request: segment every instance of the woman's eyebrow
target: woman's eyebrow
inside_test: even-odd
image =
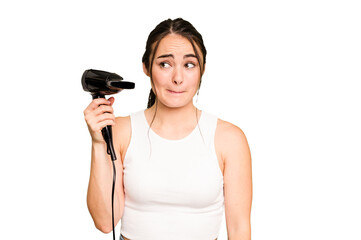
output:
[[[174,55],[172,54],[163,54],[165,55],[158,56],[157,59],[161,58],[165,58],[169,57],[174,58]],[[182,58],[186,58],[191,57],[197,58],[195,54],[187,54]]]
[[[182,58],[186,58],[191,57],[197,58],[195,54],[187,54]]]
[[[174,58],[174,55],[172,54],[163,54],[165,55],[158,56],[157,59],[161,58],[165,58],[170,57]]]

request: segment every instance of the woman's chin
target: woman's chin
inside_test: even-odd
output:
[[[167,102],[162,103],[163,106],[169,108],[182,108],[192,105],[191,102],[176,101],[172,101],[172,102],[169,101]]]

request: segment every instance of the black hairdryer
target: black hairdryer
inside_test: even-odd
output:
[[[93,98],[93,99],[98,98],[103,98],[107,95],[115,94],[125,89],[134,89],[135,85],[133,82],[129,82],[123,81],[123,78],[117,74],[99,70],[89,69],[84,72],[81,80],[84,91],[90,92]],[[102,134],[105,141],[107,145],[107,152],[111,157],[112,161],[116,160],[116,157],[113,145],[112,132],[112,127],[109,125],[102,129]]]

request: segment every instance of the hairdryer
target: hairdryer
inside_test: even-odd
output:
[[[134,89],[135,85],[133,82],[129,82],[123,81],[123,78],[117,74],[99,70],[89,69],[83,73],[81,81],[84,91],[90,92],[93,98],[93,99],[98,98],[103,98],[107,95],[115,94],[125,89]],[[112,127],[109,125],[102,129],[102,134],[105,141],[107,145],[107,152],[111,157],[112,161],[116,160],[116,157],[113,145],[112,132]]]

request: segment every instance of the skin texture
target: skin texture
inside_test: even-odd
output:
[[[145,110],[146,119],[154,132],[165,139],[180,139],[188,135],[196,126],[202,112],[193,105],[193,98],[197,91],[201,75],[200,67],[191,44],[186,38],[175,34],[169,34],[161,40],[155,56],[152,73],[150,73],[143,64],[143,69],[146,75],[153,78],[152,88],[157,95],[157,110],[155,104],[150,108]],[[113,118],[111,105],[115,102],[112,96],[108,102],[100,100],[94,100],[84,112],[93,141],[92,163],[91,174],[88,191],[88,207],[97,228],[103,232],[111,232],[111,210],[109,204],[111,167],[110,158],[102,151],[106,151],[105,143],[101,143],[100,130],[103,125],[113,124],[113,139],[117,156],[120,161],[115,161],[117,172],[117,177],[115,205],[115,222],[119,221],[123,213],[124,205],[123,170],[123,162],[131,137],[131,131],[130,116]],[[251,240],[251,233],[250,216],[252,200],[252,177],[250,149],[244,132],[238,127],[222,119],[218,119],[215,137],[215,147],[220,169],[224,177],[224,187],[225,211],[228,240]],[[96,107],[100,102],[108,107],[100,111]],[[153,123],[152,120],[156,110],[156,114]],[[182,92],[176,94],[169,91]]]

